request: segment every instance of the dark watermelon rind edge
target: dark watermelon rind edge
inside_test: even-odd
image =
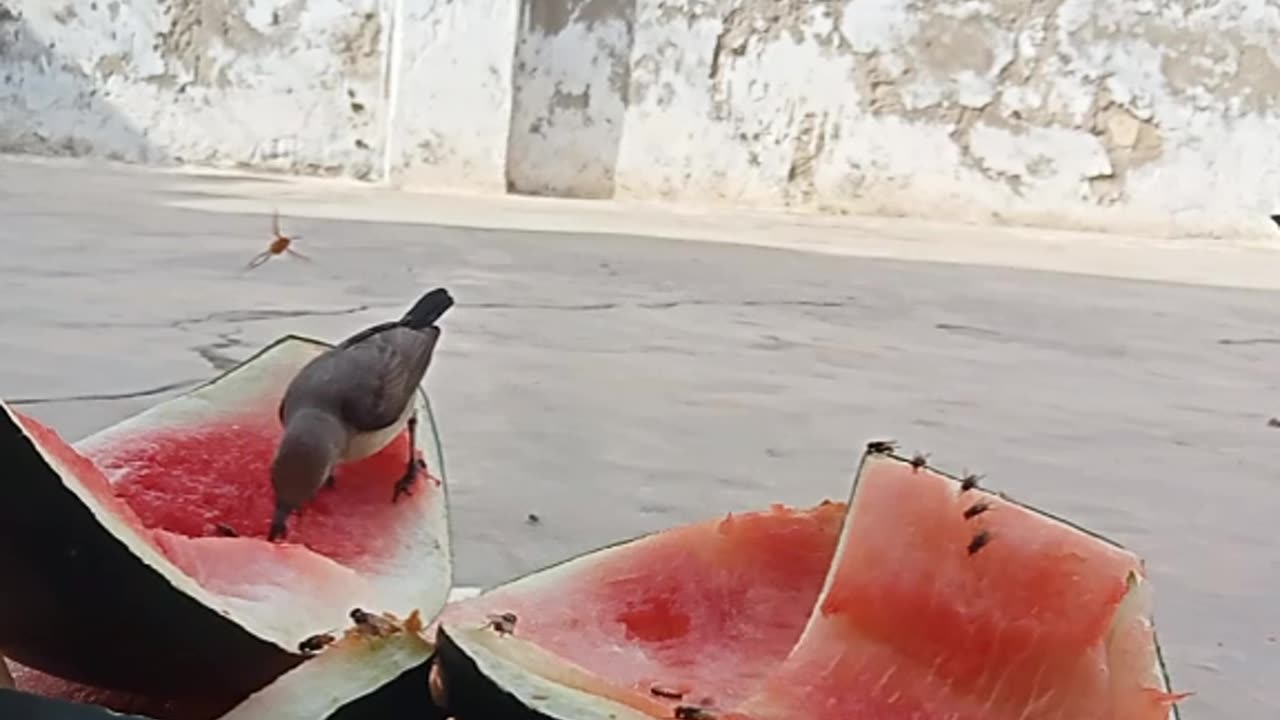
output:
[[[1118,549],[1133,552],[1130,548],[1108,537],[1053,513],[1019,500],[1001,492],[1000,498],[1041,516],[1057,522]],[[891,449],[878,450],[873,448],[874,440],[865,446],[854,475],[854,482],[850,496],[851,500],[856,494],[865,464],[869,458],[888,458],[907,465],[912,465],[912,458],[906,457]],[[1163,690],[1172,691],[1172,677],[1169,671],[1159,639],[1159,634],[1155,627],[1153,613],[1152,624],[1152,641],[1155,647],[1160,673],[1165,686]],[[963,478],[926,462],[923,467],[960,485]],[[1170,720],[1182,720],[1180,708],[1172,704]]]
[[[57,699],[50,699],[16,690],[0,688],[0,716],[9,720],[153,720],[145,716],[117,713],[98,706]]]

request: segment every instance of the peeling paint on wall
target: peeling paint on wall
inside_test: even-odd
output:
[[[617,179],[620,196],[917,214],[928,211],[972,220],[1001,216],[1051,222],[1115,218],[1101,211],[1118,207],[1151,221],[1210,224],[1273,212],[1280,197],[1279,144],[1262,140],[1265,126],[1275,121],[1280,85],[1272,37],[1280,27],[1280,10],[1262,0],[1108,4],[1087,0],[902,3],[895,0],[720,0],[655,0],[639,3],[631,94]],[[1208,198],[1201,188],[1221,182],[1226,174],[1249,179],[1233,197]],[[1247,158],[1246,146],[1264,146],[1259,156]],[[1169,186],[1175,167],[1182,180]]]
[[[636,0],[523,0],[514,61],[512,112],[506,166],[508,188],[518,192],[592,198],[613,197],[617,153],[623,137]]]
[[[1208,227],[1243,227],[1280,208],[1280,147],[1273,130],[1280,118],[1280,8],[1264,0],[1141,0],[1120,4],[1088,0],[953,0],[923,3],[879,0],[160,0],[79,2],[0,0],[0,150],[102,156],[142,162],[188,162],[350,176],[409,185],[540,193],[940,216],[968,220],[1004,219],[1076,226],[1130,224],[1177,232]]]
[[[2,0],[20,19],[7,32],[18,39],[1,51],[4,73],[0,80],[0,101],[7,110],[0,122],[0,147],[8,151],[94,155],[139,162],[181,162],[367,178],[378,177],[384,132],[383,24],[388,0],[161,0],[146,2],[51,3],[40,0]]]

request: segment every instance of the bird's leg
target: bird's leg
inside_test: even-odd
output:
[[[407,420],[407,427],[409,435],[409,450],[407,467],[404,475],[399,479],[395,485],[392,502],[396,502],[401,495],[412,495],[412,487],[419,469],[425,467],[425,463],[417,458],[416,451],[416,437],[417,417],[416,412]]]
[[[332,489],[336,488],[336,477],[334,473],[330,472],[325,481],[324,487],[328,489]]]
[[[275,542],[280,539],[283,539],[287,534],[287,520],[292,511],[289,508],[278,505],[275,510],[268,535],[269,542]]]

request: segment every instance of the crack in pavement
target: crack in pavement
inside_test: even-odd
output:
[[[757,299],[731,300],[688,299],[667,301],[628,303],[611,302],[568,304],[518,303],[502,302],[458,303],[459,307],[475,309],[577,311],[605,311],[628,307],[663,310],[687,306],[768,307],[809,307],[830,308],[853,307],[857,298],[849,296],[838,300],[761,300]],[[170,328],[185,332],[191,331],[192,326],[215,322],[247,323],[268,320],[306,317],[351,315],[386,306],[369,304],[329,310],[244,309],[220,311],[162,323],[58,323],[64,327]],[[89,393],[61,396],[43,396],[9,399],[6,403],[16,406],[82,401],[103,401],[141,398],[193,386],[208,379],[176,381],[141,390],[112,393]],[[238,326],[227,332],[217,333],[214,341],[189,348],[219,373],[225,372],[240,364],[242,360],[227,354],[223,350],[245,347],[245,343],[237,336],[242,331]]]
[[[245,346],[245,343],[235,335],[239,332],[238,328],[230,332],[217,334],[218,340],[191,348],[216,371],[220,373],[225,372],[239,365],[242,360],[220,351]]]
[[[375,306],[367,304],[333,310],[295,310],[261,309],[220,311],[190,318],[181,319],[168,323],[169,327],[180,329],[188,326],[212,322],[234,322],[243,323],[267,320],[307,317],[336,316],[357,314],[374,308]]]
[[[366,304],[332,310],[293,310],[271,309],[226,310],[188,318],[158,322],[87,322],[71,321],[50,323],[57,327],[76,329],[91,329],[114,328],[141,329],[167,328],[183,330],[190,326],[211,322],[252,322],[276,319],[308,317],[340,316],[354,314],[375,308],[388,306]]]
[[[1244,345],[1267,344],[1280,344],[1280,338],[1260,337],[1262,338],[1248,338],[1240,339],[1224,338],[1217,340],[1218,344],[1225,345]]]
[[[62,396],[43,396],[7,399],[3,402],[9,405],[17,406],[47,404],[59,402],[120,400],[146,397],[193,386],[205,382],[205,378],[172,382],[141,390],[116,393],[92,393]]]

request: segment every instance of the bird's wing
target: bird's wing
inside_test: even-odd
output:
[[[379,323],[361,330],[339,343],[336,347],[344,349],[351,347],[375,335],[400,325],[400,322],[395,320]]]
[[[341,350],[343,386],[342,414],[345,420],[358,431],[370,431],[384,428],[397,420],[417,389],[430,363],[440,332],[436,327],[417,330],[401,327],[394,327],[369,336]]]

